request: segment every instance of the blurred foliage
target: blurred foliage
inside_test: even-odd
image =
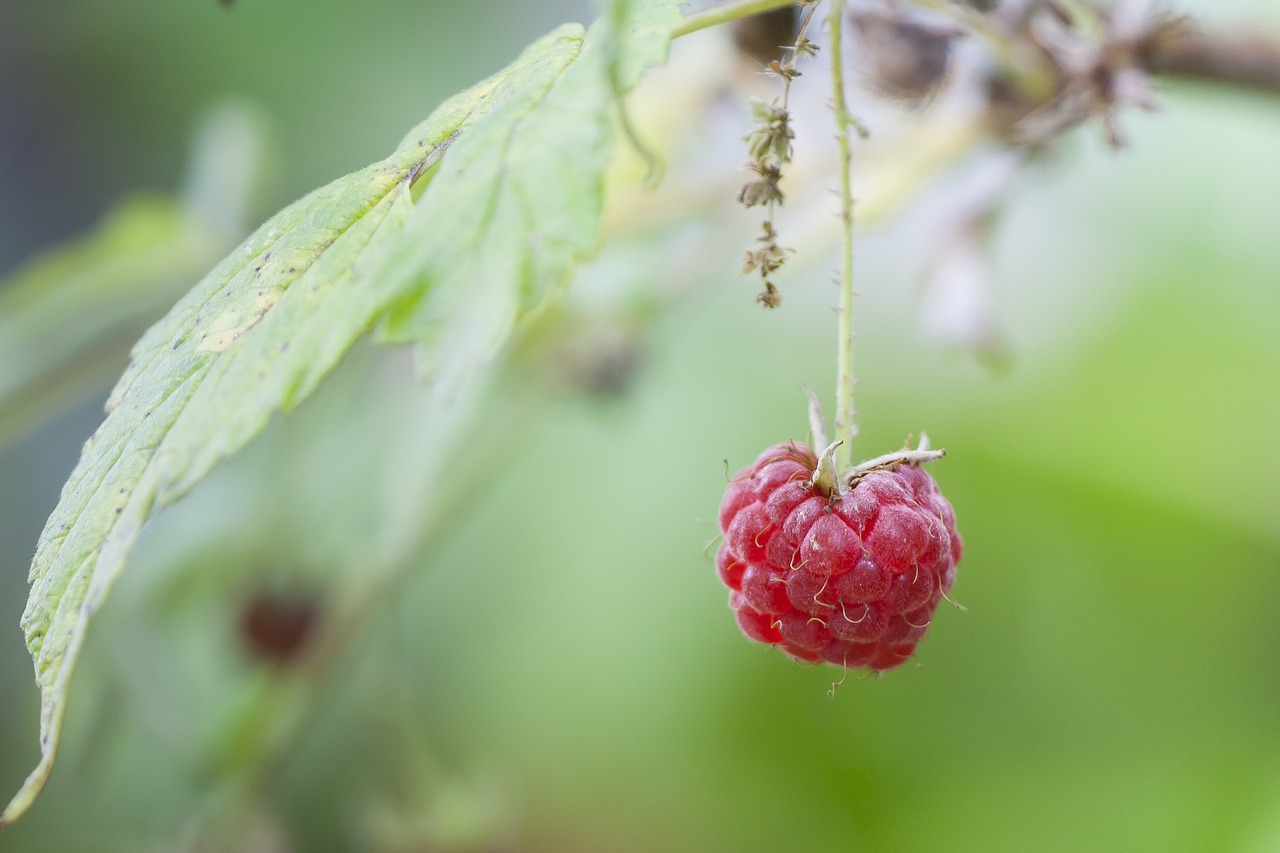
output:
[[[108,218],[93,239],[36,262],[0,291],[0,415],[0,443],[5,443],[43,421],[75,399],[113,379],[124,354],[141,332],[186,291],[192,279],[200,275],[227,246],[204,239],[204,231],[167,199],[149,198],[128,201]]]
[[[36,258],[0,283],[0,447],[116,378],[133,342],[162,315],[242,236],[250,198],[262,158],[263,120],[245,105],[226,102],[208,112],[197,135],[183,200],[149,196],[128,198],[111,211],[89,236]]]
[[[39,541],[29,576],[30,596],[21,621],[41,689],[41,760],[0,817],[1,827],[23,815],[43,787],[55,761],[71,680],[92,617],[102,607],[153,510],[172,504],[263,431],[274,414],[292,412],[375,325],[394,341],[415,344],[430,383],[433,419],[443,423],[508,341],[515,326],[545,303],[596,245],[603,213],[604,174],[614,158],[610,104],[633,89],[646,67],[664,62],[672,27],[680,20],[674,0],[659,0],[631,9],[621,1],[610,16],[587,31],[578,24],[565,25],[532,43],[510,66],[440,105],[386,158],[308,194],[267,221],[211,271],[139,340],[106,405],[107,417],[88,442]],[[402,563],[422,540],[392,523],[369,544],[371,564]],[[264,620],[294,621],[293,607],[260,599],[243,622],[260,647],[275,643]],[[420,508],[412,501],[388,515],[416,516]],[[406,466],[407,477],[444,476]],[[54,293],[69,286],[55,277],[45,287]],[[100,266],[115,258],[98,253]]]
[[[431,516],[440,532],[406,584],[395,586],[358,642],[336,652],[323,680],[253,658],[238,631],[246,602],[263,593],[313,597],[324,621],[359,608],[380,578],[363,573],[371,535],[403,498],[396,449],[417,446],[433,421],[403,354],[362,348],[314,398],[149,528],[135,566],[98,622],[71,708],[63,763],[34,812],[0,835],[0,851],[249,850],[987,850],[1268,851],[1280,848],[1280,634],[1274,614],[1280,599],[1280,450],[1266,439],[1280,420],[1279,245],[1271,232],[1280,215],[1280,126],[1274,102],[1188,87],[1169,92],[1163,113],[1130,123],[1131,151],[1119,157],[1083,140],[1024,180],[996,235],[995,297],[1015,361],[1002,379],[919,336],[914,281],[928,216],[908,216],[863,236],[859,250],[860,455],[871,456],[924,427],[951,455],[932,471],[956,507],[967,546],[955,594],[970,610],[940,612],[915,668],[825,691],[838,671],[802,668],[740,638],[703,549],[711,537],[725,470],[806,429],[800,382],[827,389],[834,379],[824,255],[811,250],[796,260],[782,311],[764,316],[735,272],[739,245],[755,226],[736,213],[674,233],[634,232],[585,272],[579,321],[530,338],[462,435],[451,476],[467,487]],[[95,413],[78,411],[1,455],[0,624],[14,626],[0,650],[0,777],[16,784],[33,760],[37,699],[17,627],[31,545]],[[620,342],[634,355],[621,398],[575,394],[563,346]],[[357,116],[349,133],[314,138],[303,190],[376,150]],[[137,3],[155,15],[133,78],[140,92],[176,84],[158,19],[199,14]],[[372,16],[427,14],[392,4],[313,18],[320,45]],[[444,52],[484,26],[451,3],[432,40]],[[454,89],[507,60],[539,27],[502,37]],[[310,62],[305,44],[276,44],[262,68]],[[402,113],[337,92],[331,98],[376,113],[389,139]],[[243,0],[218,27],[286,10]],[[40,20],[48,38],[75,45],[79,25]],[[188,23],[193,56],[216,55],[217,35],[196,36]],[[288,135],[315,104],[278,110]],[[165,106],[120,95],[124,117]],[[600,334],[599,312],[620,318],[621,339]],[[217,76],[211,61],[192,86],[193,99]],[[739,153],[712,159],[729,170]]]

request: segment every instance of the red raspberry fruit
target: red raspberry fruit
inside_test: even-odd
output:
[[[852,487],[827,497],[809,482],[819,461],[809,446],[789,443],[772,447],[730,481],[720,508],[720,526],[725,538],[717,555],[717,568],[742,632],[753,641],[776,646],[797,660],[882,671],[896,668],[910,658],[926,632],[941,598],[951,589],[963,548],[952,508],[934,481],[920,466],[906,464],[865,474]]]

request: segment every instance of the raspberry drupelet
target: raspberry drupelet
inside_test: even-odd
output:
[[[894,669],[909,659],[927,630],[939,603],[953,585],[963,546],[956,529],[954,512],[933,479],[918,464],[900,463],[860,472],[848,485],[832,487],[814,474],[820,463],[812,448],[795,442],[773,446],[730,481],[720,508],[719,524],[725,537],[717,555],[718,576],[730,590],[730,605],[744,634],[753,641],[776,646],[797,660],[879,671]]]

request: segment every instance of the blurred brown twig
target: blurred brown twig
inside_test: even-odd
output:
[[[1185,78],[1251,90],[1280,96],[1280,38],[1272,38],[1253,32],[1242,31],[1213,33],[1201,31],[1185,23],[1164,27],[1151,41],[1143,60],[1148,70],[1155,75]]]

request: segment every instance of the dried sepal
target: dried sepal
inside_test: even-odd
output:
[[[820,46],[803,36],[801,36],[796,41],[792,49],[794,56],[803,56],[811,58],[816,57],[819,50]]]
[[[781,204],[785,198],[779,186],[782,171],[778,163],[770,159],[766,161],[758,161],[750,164],[750,168],[759,176],[758,180],[751,181],[744,185],[738,194],[738,201],[748,208],[763,205]]]
[[[772,75],[789,82],[801,76],[801,72],[796,68],[793,62],[788,61],[784,62],[776,59],[768,63],[765,69],[765,73]]]
[[[752,158],[758,161],[770,156],[783,163],[791,161],[793,151],[794,132],[790,124],[790,115],[785,106],[777,103],[768,103],[759,99],[753,99],[750,106],[751,114],[757,125],[744,138],[748,145],[748,152]]]
[[[780,306],[782,298],[776,287],[771,281],[764,280],[764,289],[757,294],[755,301],[763,306],[767,308],[776,308]]]

